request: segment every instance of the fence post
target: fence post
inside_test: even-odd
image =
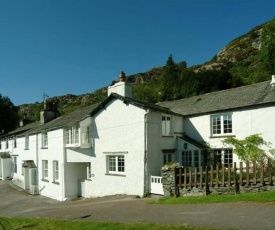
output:
[[[254,159],[253,164],[253,184],[256,185],[257,184],[256,171],[256,162]]]
[[[217,163],[216,168],[216,187],[219,187],[219,166]]]
[[[268,158],[268,184],[271,185],[272,185],[272,180],[271,169],[272,171],[271,164],[271,160],[272,159]]]
[[[208,177],[208,168],[206,165],[205,170],[205,194],[208,195],[210,194],[209,190]]]
[[[246,186],[249,186],[250,181],[249,174],[250,166],[248,161],[246,161]]]
[[[263,161],[261,161],[260,164],[260,182],[263,186],[265,184],[264,181],[264,170]]]
[[[239,176],[240,174],[240,178],[239,182],[242,187],[243,183],[243,162],[240,162],[240,172]]]
[[[234,175],[234,185],[235,193],[238,193],[239,191],[237,177],[237,171],[236,162],[234,162],[234,167],[233,171]]]

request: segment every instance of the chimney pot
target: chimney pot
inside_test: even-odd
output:
[[[125,74],[122,70],[119,74],[119,78],[120,82],[125,82],[126,79]]]

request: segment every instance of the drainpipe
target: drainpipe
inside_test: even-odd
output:
[[[147,153],[148,155],[147,148],[147,142],[148,136],[147,138],[148,132],[148,124],[147,115],[149,114],[149,110],[148,109],[144,115],[144,193],[148,193],[149,191],[149,183],[150,185],[149,178],[148,166],[147,157]]]

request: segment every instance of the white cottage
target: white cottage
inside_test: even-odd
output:
[[[0,154],[0,178],[12,177],[14,183],[34,194],[41,194],[59,200],[65,200],[76,196],[94,197],[119,194],[140,195],[150,192],[150,175],[160,175],[160,169],[166,162],[178,162],[187,167],[192,166],[200,166],[206,161],[205,150],[206,143],[216,150],[214,157],[216,162],[226,164],[238,161],[232,148],[224,146],[222,142],[225,137],[232,136],[242,139],[252,134],[260,133],[266,141],[271,142],[274,149],[275,128],[271,125],[275,107],[275,94],[272,83],[266,82],[192,97],[174,101],[164,102],[157,104],[146,103],[131,98],[131,87],[125,80],[125,74],[121,72],[119,82],[108,88],[108,97],[102,103],[86,107],[64,116],[58,117],[54,106],[45,105],[40,122],[25,124],[10,133],[1,136]]]
[[[200,143],[206,143],[215,150],[214,159],[217,163],[227,164],[240,161],[234,153],[233,147],[225,146],[222,141],[227,137],[233,136],[240,140],[254,134],[260,134],[264,140],[271,143],[271,148],[275,149],[275,128],[274,124],[275,104],[275,76],[272,76],[272,81],[267,81],[251,85],[214,92],[174,101],[157,103],[159,105],[168,108],[175,112],[184,115],[183,132]],[[191,151],[187,148],[188,151],[182,153],[182,157],[180,163],[187,166],[196,165],[196,151]],[[265,149],[267,154],[269,149]],[[188,159],[190,159],[188,164]]]

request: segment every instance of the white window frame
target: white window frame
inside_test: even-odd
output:
[[[58,182],[59,180],[59,164],[57,160],[54,160],[53,163],[53,182]]]
[[[107,155],[107,173],[110,174],[118,174],[125,175],[125,156],[123,155]]]
[[[17,157],[13,157],[13,163],[14,169],[14,173],[17,173],[18,172],[18,168],[17,165],[18,167],[17,161]]]
[[[187,168],[192,167],[201,167],[201,166],[203,159],[202,151],[198,149],[196,150],[186,150],[182,151],[182,165]]]
[[[229,149],[214,149],[214,162],[220,164],[224,164],[227,168],[228,166],[228,164],[233,164],[233,149],[227,148]]]
[[[6,139],[5,148],[8,149],[9,147],[9,142],[8,138]]]
[[[42,132],[41,134],[42,148],[48,148],[48,133],[46,132]]]
[[[79,147],[80,145],[80,129],[79,125],[75,125],[65,129],[65,141],[66,147]]]
[[[14,136],[13,139],[13,147],[16,148],[17,148],[17,136]]]
[[[162,117],[161,123],[162,127],[162,136],[171,136],[172,134],[172,117],[168,115],[163,114]]]
[[[210,116],[211,132],[211,136],[223,136],[232,135],[233,133],[233,118],[232,114],[216,114]]]
[[[91,170],[91,163],[87,163],[87,179],[91,179],[92,175]]]
[[[25,138],[25,150],[29,150],[29,135],[26,135]]]
[[[44,180],[48,180],[49,176],[49,168],[48,165],[49,167],[48,160],[42,160],[42,177]]]
[[[173,153],[163,153],[163,165],[164,165],[173,161]]]

